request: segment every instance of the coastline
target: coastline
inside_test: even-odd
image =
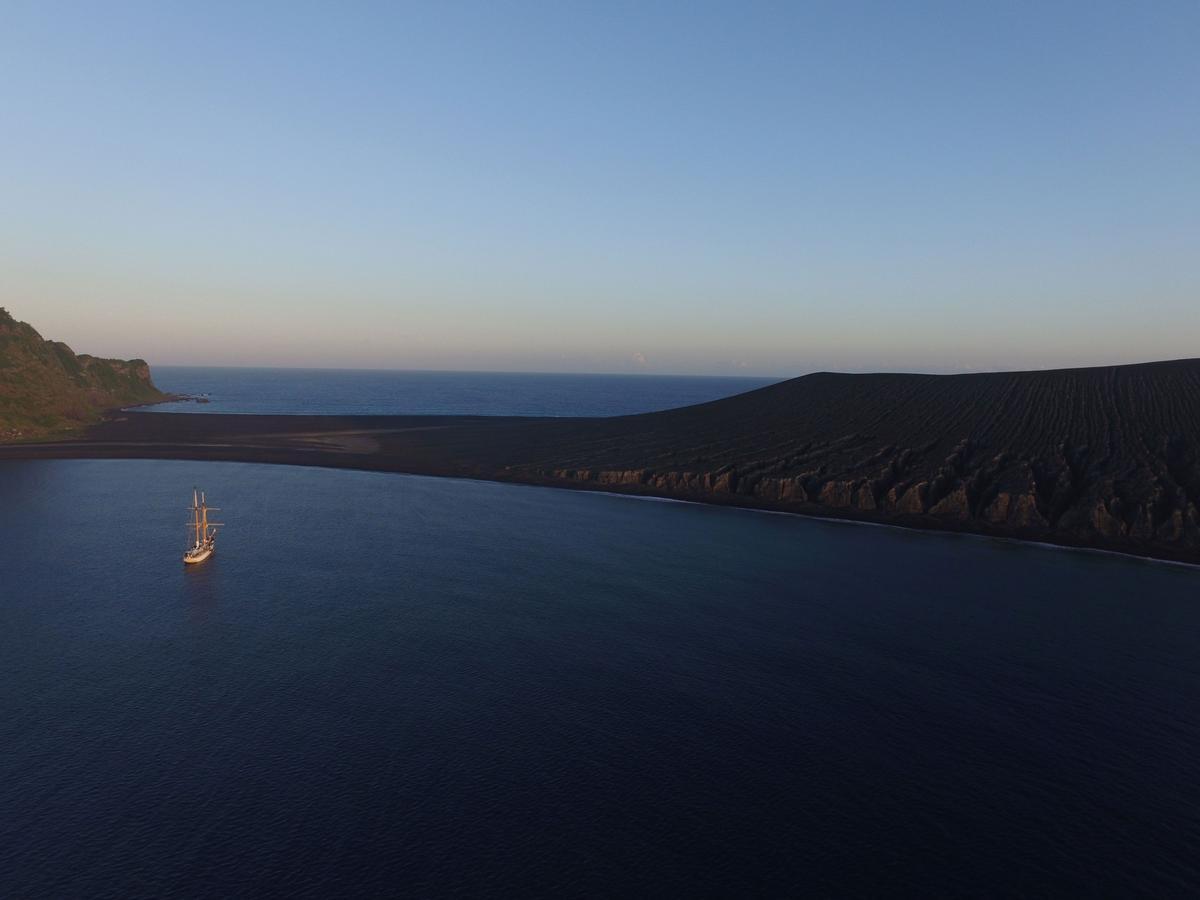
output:
[[[116,413],[164,404],[166,403],[192,401],[196,399],[193,395],[168,393],[160,398],[140,403],[128,404],[120,407],[115,410],[108,411],[109,416]]]
[[[531,447],[548,435],[602,420],[585,420],[466,416],[276,416],[169,413],[134,413],[128,416],[118,412],[78,436],[64,440],[0,444],[0,460],[85,459],[169,459],[291,465],[469,479],[602,493],[609,495],[727,507],[842,522],[977,536],[1054,547],[1085,550],[1194,567],[1200,565],[1200,554],[1183,547],[1088,539],[1068,534],[1000,527],[980,520],[957,521],[924,514],[888,514],[769,499],[727,491],[665,490],[646,483],[624,484],[556,477],[533,465],[516,463],[512,460],[531,457]]]

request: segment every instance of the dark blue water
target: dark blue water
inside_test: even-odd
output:
[[[186,402],[155,405],[153,411],[274,414],[428,414],[561,416],[609,416],[647,412],[700,403],[740,393],[771,383],[777,379],[713,376],[609,375],[402,371],[321,370],[250,368],[200,368],[155,366],[153,373],[156,384],[165,392],[209,396],[209,404]]]
[[[1200,571],[1114,557],[679,504],[462,481],[299,468],[156,461],[0,463],[0,896],[507,895],[1179,895],[1200,889]],[[184,509],[194,483],[206,488],[229,525],[210,564],[184,570]]]

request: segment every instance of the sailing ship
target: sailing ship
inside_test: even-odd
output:
[[[193,515],[187,526],[193,540],[193,545],[184,553],[183,560],[185,564],[196,564],[207,560],[215,551],[215,541],[216,527],[224,523],[208,522],[209,507],[207,507],[205,495],[193,488],[193,505],[189,510]],[[211,511],[217,511],[214,507]]]

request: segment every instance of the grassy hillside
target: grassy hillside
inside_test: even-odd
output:
[[[0,308],[0,441],[26,440],[69,431],[98,420],[102,411],[116,407],[159,400],[166,396],[153,385],[148,364],[141,359],[127,360],[102,359],[84,354],[76,354],[64,343],[46,340],[29,324],[15,320],[5,309]]]

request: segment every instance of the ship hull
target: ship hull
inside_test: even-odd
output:
[[[197,552],[189,552],[182,557],[185,564],[197,564],[209,559],[215,550],[206,548]]]

